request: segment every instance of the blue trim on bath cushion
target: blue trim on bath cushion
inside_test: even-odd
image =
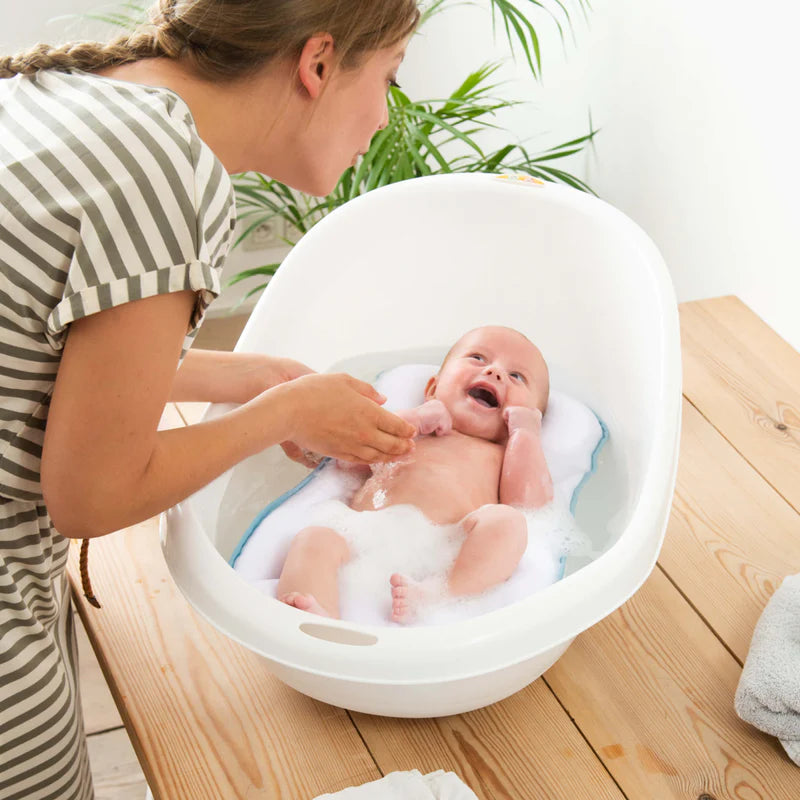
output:
[[[228,562],[230,566],[234,567],[236,561],[250,537],[255,531],[262,521],[279,506],[306,486],[332,459],[326,456],[318,466],[293,488],[287,491],[266,506],[256,517],[250,525],[235,549]]]
[[[570,513],[574,515],[578,497],[580,491],[588,479],[596,472],[598,453],[609,437],[608,429],[601,419],[595,413],[595,416],[601,428],[601,437],[598,442],[592,453],[590,461],[590,468],[584,475],[573,491],[570,503]],[[560,570],[557,580],[561,580],[564,576],[566,564],[566,555],[562,555],[559,562]]]
[[[598,453],[609,437],[608,429],[601,419],[595,413],[595,416],[601,428],[601,437],[592,453],[590,461],[590,469],[584,475],[573,491],[570,506],[570,513],[574,515],[577,502],[578,495],[583,486],[590,476],[596,472]]]

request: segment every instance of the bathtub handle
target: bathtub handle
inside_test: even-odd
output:
[[[315,623],[304,622],[297,627],[302,633],[315,638],[336,643],[357,646],[372,646],[378,643],[378,637],[370,634],[352,630],[347,628]]]

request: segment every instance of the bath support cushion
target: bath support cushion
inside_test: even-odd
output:
[[[604,425],[586,405],[564,393],[551,389],[548,405],[542,424],[542,446],[553,481],[555,499],[552,513],[529,515],[529,540],[527,548],[513,576],[502,585],[476,598],[434,609],[419,620],[427,624],[438,624],[486,612],[518,600],[560,579],[564,572],[565,548],[574,547],[580,536],[566,510],[573,512],[581,486],[596,468],[597,455],[607,437]],[[242,577],[273,597],[281,569],[293,537],[309,524],[312,509],[323,501],[346,498],[356,487],[357,477],[327,458],[298,485],[267,505],[253,521],[231,556],[230,563]],[[387,398],[386,408],[394,411],[419,406],[424,400],[424,388],[429,378],[437,372],[439,366],[428,364],[407,364],[382,372],[373,383]],[[388,576],[380,576],[386,587],[386,602],[377,604],[369,597],[343,589],[340,601],[342,619],[368,624],[387,624],[389,596]],[[542,535],[543,526],[549,529],[549,535]]]

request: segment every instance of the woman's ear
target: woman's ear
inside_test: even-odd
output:
[[[425,388],[425,393],[424,395],[426,400],[430,399],[434,396],[437,384],[437,376],[433,375],[428,381]]]
[[[300,82],[312,100],[320,96],[323,86],[329,79],[334,67],[334,44],[333,37],[327,33],[313,35],[307,40],[301,53],[298,66],[298,75]]]

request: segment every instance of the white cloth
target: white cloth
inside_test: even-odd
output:
[[[338,792],[318,796],[315,800],[479,800],[474,792],[453,773],[441,770],[424,775],[417,770],[404,772],[393,772],[380,779],[355,787],[350,787]]]

